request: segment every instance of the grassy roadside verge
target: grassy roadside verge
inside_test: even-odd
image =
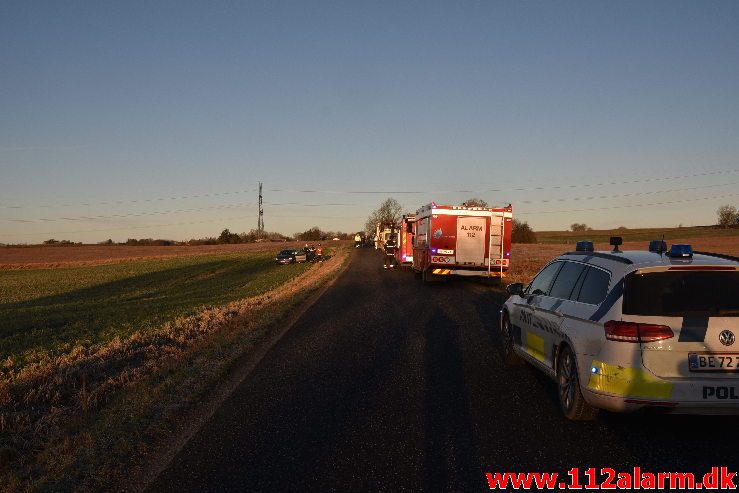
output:
[[[0,410],[11,400],[24,396],[31,411],[14,415],[9,412],[0,427],[3,433],[12,433],[15,439],[4,448],[0,459],[1,491],[85,491],[125,489],[128,480],[141,471],[135,464],[145,464],[181,425],[181,418],[199,406],[244,354],[252,350],[291,312],[345,265],[350,251],[343,248],[337,250],[329,261],[316,265],[300,276],[265,294],[240,300],[191,316],[178,319],[146,334],[135,333],[127,338],[117,338],[105,345],[82,351],[50,366],[27,369],[15,382],[0,384]],[[57,408],[48,402],[59,394],[61,406]]]

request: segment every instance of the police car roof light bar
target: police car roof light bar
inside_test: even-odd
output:
[[[590,240],[582,240],[576,242],[576,251],[591,252],[595,251],[594,250],[594,246],[592,241]]]
[[[692,246],[688,244],[673,244],[670,249],[669,256],[671,258],[692,258],[693,254]]]
[[[666,241],[662,240],[651,240],[649,244],[649,248],[648,248],[650,252],[660,253],[660,254],[667,251]]]
[[[619,236],[614,236],[610,237],[610,245],[614,246],[613,253],[621,253],[621,252],[618,247],[618,246],[622,244],[622,238]]]

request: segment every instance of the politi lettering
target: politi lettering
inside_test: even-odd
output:
[[[703,386],[702,391],[703,399],[706,400],[710,398],[714,398],[718,400],[739,400],[739,396],[736,395],[736,391],[735,387],[723,386]]]

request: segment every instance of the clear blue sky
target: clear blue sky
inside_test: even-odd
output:
[[[266,229],[289,234],[317,225],[325,230],[361,230],[368,215],[386,197],[396,197],[409,212],[430,201],[456,203],[475,195],[493,204],[514,203],[514,214],[538,230],[566,228],[575,221],[598,227],[672,226],[715,223],[717,207],[739,202],[739,1],[425,2],[261,2],[7,1],[0,2],[0,242],[38,242],[51,237],[89,242],[146,237],[181,239],[217,235],[224,227],[240,233],[256,227],[256,185],[264,181]]]

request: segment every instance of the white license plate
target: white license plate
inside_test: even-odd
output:
[[[697,372],[705,371],[710,372],[739,372],[739,353],[689,353],[689,367],[690,371]]]

